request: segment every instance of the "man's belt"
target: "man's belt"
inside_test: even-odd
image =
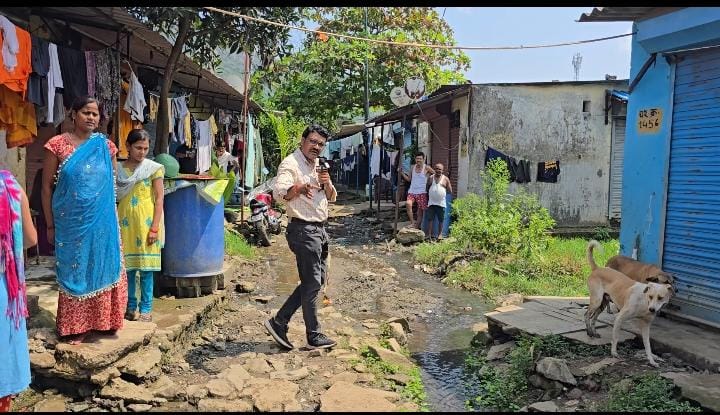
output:
[[[298,223],[302,224],[319,226],[323,227],[326,223],[324,221],[320,222],[321,221],[308,221],[298,218],[291,218],[291,223]]]

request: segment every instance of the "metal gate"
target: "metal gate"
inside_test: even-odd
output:
[[[617,219],[621,217],[622,185],[623,170],[624,148],[626,124],[626,117],[613,117],[613,125],[611,149],[610,179],[609,192],[609,218],[613,219]]]
[[[663,269],[676,275],[677,292],[668,308],[669,313],[715,326],[720,326],[720,51],[712,49],[682,56],[676,66],[672,128],[663,254]]]

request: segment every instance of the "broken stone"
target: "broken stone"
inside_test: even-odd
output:
[[[614,364],[621,360],[615,358],[609,357],[610,358],[605,358],[600,361],[581,368],[577,369],[571,372],[576,376],[580,376],[581,377],[594,375],[602,372],[605,368]]]
[[[542,402],[537,402],[532,404],[527,407],[530,412],[558,412],[559,410],[558,406],[552,401],[546,401]]]
[[[101,386],[106,385],[111,379],[118,378],[122,375],[117,368],[113,366],[110,366],[100,371],[93,373],[90,378],[90,381],[94,384]]]
[[[31,368],[36,369],[43,369],[55,367],[56,361],[53,353],[47,352],[42,353],[30,353],[30,360]]]
[[[410,376],[404,374],[398,373],[398,374],[385,375],[385,379],[390,380],[400,385],[407,385],[411,380]]]
[[[499,360],[505,357],[515,346],[515,341],[508,341],[510,342],[503,343],[499,345],[494,345],[488,350],[486,358],[489,361]]]
[[[556,380],[566,384],[577,385],[577,381],[576,380],[570,371],[565,361],[561,359],[550,357],[546,357],[537,362],[536,371],[549,379]]]
[[[231,398],[235,391],[235,387],[228,381],[224,379],[211,379],[207,384],[208,394],[213,397],[226,398],[226,399]]]
[[[314,350],[310,350],[308,354],[309,357],[320,357],[324,355],[326,351],[324,350],[326,349],[312,349]]]
[[[352,368],[354,368],[352,369],[359,373],[367,373],[368,371],[368,369],[366,365],[362,363],[357,363],[359,364],[355,364]]]
[[[146,412],[150,411],[153,407],[152,405],[146,404],[131,404],[126,407],[129,411],[136,412]]]
[[[389,346],[391,350],[397,353],[401,353],[402,351],[402,347],[395,338],[391,338],[387,340]]]
[[[358,374],[357,373],[349,372],[342,372],[340,373],[330,377],[330,381],[329,379],[330,384],[334,384],[341,381],[346,382],[351,384],[355,382],[358,378]]]
[[[208,390],[206,386],[198,384],[196,385],[190,385],[186,388],[186,392],[188,400],[192,402],[196,402],[208,396]]]
[[[270,379],[279,379],[293,381],[297,381],[306,378],[310,374],[307,367],[303,367],[297,370],[293,370],[278,372],[274,372],[270,374]]]
[[[272,300],[275,297],[270,295],[269,295],[267,296],[258,296],[252,297],[252,300],[260,303],[265,304]]]
[[[396,401],[400,397],[396,393],[360,387],[349,383],[340,381],[331,386],[320,398],[320,412],[391,412],[397,410],[396,406],[390,400]]]
[[[367,347],[369,351],[381,360],[387,363],[395,364],[402,367],[409,369],[413,368],[412,362],[402,354],[394,352],[378,346],[371,345]]]
[[[235,288],[236,292],[243,293],[250,293],[255,291],[257,287],[257,284],[253,282],[249,281],[242,281],[237,284],[236,284]]]
[[[154,396],[169,399],[173,399],[179,396],[184,396],[185,392],[180,390],[180,389],[169,377],[165,375],[161,375],[154,383],[150,385],[148,389]]]
[[[34,412],[66,412],[66,404],[64,398],[58,396],[54,396],[43,400],[37,403],[34,407]]]
[[[123,400],[130,403],[138,403],[145,404],[155,402],[159,402],[159,398],[155,398],[146,388],[135,385],[120,378],[115,378],[110,381],[110,383],[101,389],[99,393],[100,397],[117,400]]]
[[[574,407],[578,405],[580,401],[575,399],[573,400],[566,401],[564,405],[567,407]]]
[[[232,365],[227,369],[226,369],[217,376],[220,378],[225,379],[233,385],[238,392],[242,391],[245,383],[248,380],[252,377],[242,365]]]
[[[493,339],[489,332],[489,328],[487,322],[473,324],[472,331],[476,333],[471,342],[473,345],[480,346],[488,346],[493,343]]]
[[[381,326],[378,323],[374,322],[363,322],[362,324],[365,328],[370,329],[377,329]]]
[[[372,383],[375,381],[375,377],[373,374],[369,373],[359,373],[356,382],[361,383]]]
[[[251,404],[242,400],[230,400],[206,398],[199,401],[198,404],[198,410],[202,412],[251,412],[253,408]]]
[[[250,380],[243,391],[243,395],[249,394],[249,396],[253,398],[255,410],[263,412],[297,411],[302,408],[297,401],[296,396],[300,387],[296,384],[286,380],[273,380],[256,378]]]
[[[158,348],[150,347],[132,356],[132,357],[123,367],[119,368],[121,373],[125,373],[142,379],[155,367],[160,363],[162,356],[161,352]]]
[[[582,388],[590,392],[596,392],[600,390],[601,386],[599,383],[589,378],[586,378],[581,381],[579,385]]]
[[[396,322],[394,322],[387,324],[390,328],[392,337],[397,340],[400,345],[404,345],[407,344],[407,336],[401,324]]]
[[[412,332],[410,328],[409,323],[407,319],[402,317],[393,317],[395,318],[390,318],[385,321],[387,324],[398,323],[402,326],[403,330],[407,333],[411,333]],[[430,309],[429,312],[431,312]]]
[[[580,399],[583,395],[583,391],[578,388],[573,388],[569,393],[568,391],[567,397],[571,399]]]
[[[499,307],[503,307],[523,304],[524,300],[524,295],[517,293],[511,293],[498,298],[497,303]]]
[[[406,245],[423,242],[425,238],[425,234],[422,230],[410,227],[404,227],[398,231],[396,238],[398,243]]]
[[[65,343],[61,343],[56,346],[56,356],[58,360],[70,361],[75,363],[83,369],[95,369],[104,367],[117,361],[121,358],[149,341],[156,329],[156,324],[152,323],[136,321],[125,321],[123,329],[117,331],[115,336],[101,338],[91,343],[83,343],[79,345],[72,345]]]
[[[696,374],[676,373],[672,372],[670,373],[662,373],[661,376],[672,381],[676,386],[680,388],[682,396],[687,399],[697,402],[703,409],[715,412],[720,411],[720,374]]]
[[[271,367],[268,363],[266,359],[257,357],[259,358],[254,358],[250,359],[245,363],[245,367],[249,373],[268,373],[272,371]]]
[[[217,351],[225,351],[226,349],[226,343],[224,342],[214,342],[212,345],[213,348]]]

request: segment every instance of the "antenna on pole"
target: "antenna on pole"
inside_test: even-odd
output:
[[[579,74],[581,66],[582,61],[582,57],[580,53],[576,53],[573,57],[572,62],[573,68],[574,66],[574,79],[575,81],[579,81]]]

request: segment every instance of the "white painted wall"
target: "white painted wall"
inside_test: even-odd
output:
[[[26,189],[26,149],[17,147],[9,149],[3,148],[0,152],[0,170],[4,169],[10,171],[14,176],[23,189]],[[5,146],[5,142],[3,137],[0,137],[1,141],[0,146]]]
[[[627,83],[598,82],[591,84],[576,84],[564,83],[540,85],[474,85],[472,92],[472,115],[470,119],[470,142],[467,184],[468,191],[480,193],[481,189],[479,172],[484,168],[485,156],[485,144],[517,159],[528,159],[531,163],[532,182],[525,184],[512,183],[511,192],[523,188],[538,196],[542,205],[548,209],[560,227],[607,225],[610,154],[612,121],[605,125],[605,89],[627,89]],[[536,182],[537,162],[560,160],[560,173],[557,183]],[[590,100],[590,112],[582,112],[584,100]]]

